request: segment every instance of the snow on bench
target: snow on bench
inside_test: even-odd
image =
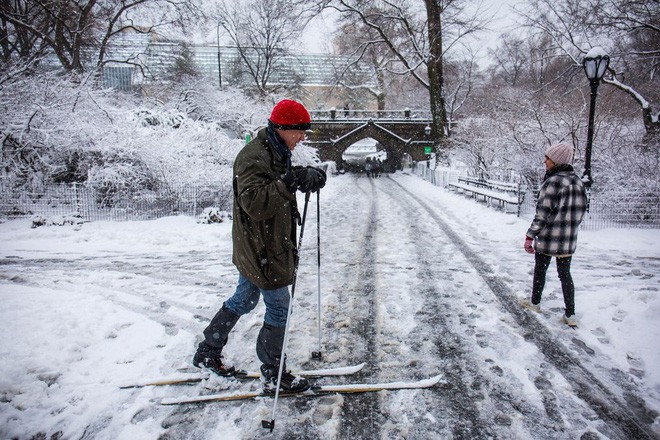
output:
[[[516,206],[516,213],[519,208],[520,200],[517,189],[511,184],[490,182],[486,181],[476,181],[476,179],[464,178],[459,178],[457,183],[448,183],[449,188],[459,190],[463,192],[469,193],[475,198],[482,197],[489,207],[492,205],[492,201],[495,200],[503,207],[505,212],[508,212],[506,208],[510,205]]]

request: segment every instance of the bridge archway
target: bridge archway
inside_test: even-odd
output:
[[[346,150],[352,145],[364,139],[370,138],[378,142],[380,149],[387,152],[387,161],[397,168],[405,151],[410,145],[410,139],[404,139],[372,122],[374,121],[368,121],[367,123],[348,133],[344,136],[338,139],[334,140],[331,149],[335,151],[340,158]]]
[[[372,138],[380,144],[381,150],[385,150],[393,166],[397,169],[404,154],[410,155],[413,160],[420,161],[426,160],[426,151],[435,152],[434,143],[430,136],[430,120],[426,118],[414,118],[407,109],[405,118],[388,116],[387,117],[362,119],[350,116],[343,118],[338,118],[336,113],[332,113],[330,118],[325,118],[313,113],[312,120],[312,130],[307,137],[307,144],[314,147],[318,148],[321,160],[328,161],[335,161],[340,167],[342,163],[342,155],[347,148],[357,142],[366,138]]]

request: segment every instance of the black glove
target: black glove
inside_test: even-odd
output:
[[[311,192],[315,192],[324,187],[327,177],[325,172],[319,168],[308,166],[309,167],[294,170],[299,190],[304,193]]]
[[[296,178],[295,169],[291,169],[282,177],[282,181],[284,182],[287,187],[287,188],[291,193],[295,193],[298,187],[298,183]]]

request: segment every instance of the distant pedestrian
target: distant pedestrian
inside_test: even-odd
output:
[[[381,163],[379,159],[374,159],[373,164],[373,171],[374,177],[378,178],[380,176],[381,168]]]
[[[198,367],[204,367],[221,376],[233,376],[236,369],[223,363],[222,351],[227,342],[229,334],[241,316],[253,310],[262,296],[266,307],[263,324],[257,337],[256,352],[262,364],[261,369],[265,392],[275,392],[280,365],[286,361],[281,357],[290,300],[288,286],[292,284],[298,255],[296,239],[296,225],[300,218],[296,203],[296,191],[315,192],[324,186],[326,179],[325,171],[314,167],[292,167],[291,154],[297,144],[305,139],[305,132],[311,125],[310,115],[301,103],[285,99],[276,104],[272,111],[267,127],[259,131],[256,137],[237,154],[233,170],[233,262],[239,271],[236,292],[227,299],[204,331],[204,338],[198,347],[192,363]],[[280,390],[294,392],[309,389],[308,380],[294,375],[283,366]]]
[[[366,176],[369,177],[371,177],[372,176],[373,166],[371,159],[372,158],[368,158],[366,159],[365,168]]]
[[[577,246],[578,228],[585,214],[587,205],[587,196],[584,184],[575,173],[572,165],[574,150],[572,146],[564,143],[559,143],[546,148],[544,161],[546,172],[538,197],[535,216],[526,234],[524,248],[529,254],[535,254],[535,263],[531,299],[523,298],[519,300],[523,306],[540,313],[540,304],[546,278],[546,273],[552,258],[556,258],[557,269],[563,293],[565,309],[563,322],[572,327],[577,326],[574,301],[575,291],[570,269],[571,261]]]

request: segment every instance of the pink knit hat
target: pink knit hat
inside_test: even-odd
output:
[[[547,148],[545,152],[545,156],[552,160],[556,165],[563,164],[571,164],[573,160],[574,153],[574,149],[572,146],[565,143],[558,143]]]

